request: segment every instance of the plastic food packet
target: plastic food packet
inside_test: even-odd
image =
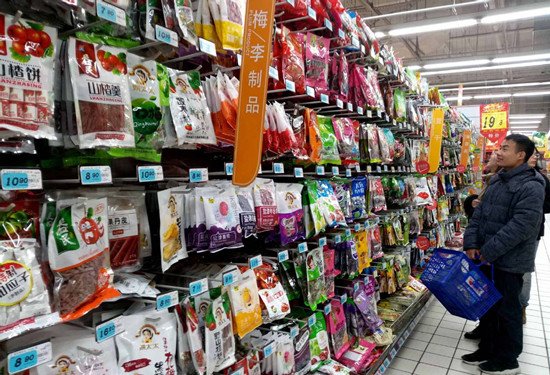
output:
[[[238,202],[238,211],[240,223],[244,239],[256,235],[256,217],[254,207],[254,201],[252,191],[252,187],[235,187],[236,194]]]
[[[406,95],[405,91],[402,90],[398,88],[397,88],[393,90],[394,99],[395,113],[395,117],[396,121],[400,121],[402,122],[407,120],[407,114],[406,99],[405,95]]]
[[[108,222],[108,207],[106,199],[92,199],[86,200],[80,199],[76,202],[64,201],[57,202],[59,209],[52,228],[49,234],[48,249],[48,259],[55,278],[54,293],[55,304],[63,319],[69,320],[78,318],[100,305],[104,301],[121,295],[113,286],[113,272],[110,266],[108,234],[105,226]]]
[[[16,19],[10,15],[0,13],[0,33],[2,40],[0,47],[2,74],[0,81],[0,130],[6,130],[16,135],[22,134],[36,138],[56,139],[54,124],[54,62],[55,48],[57,41],[57,29],[21,18]]]
[[[427,205],[432,204],[433,200],[427,181],[426,177],[415,178],[416,185],[415,190],[415,201],[416,205]]]
[[[238,50],[242,49],[242,45],[244,26],[244,15],[246,8],[246,0],[228,0],[226,1],[219,1],[220,9],[221,23],[216,25],[216,31],[220,37],[224,49],[231,50]]]
[[[317,190],[322,212],[329,227],[334,227],[338,226],[341,227],[347,227],[346,219],[339,205],[338,200],[335,194],[331,184],[326,179],[317,181],[318,186],[318,190]]]
[[[302,198],[301,196],[303,185],[299,184],[277,184],[276,187],[277,207],[279,228],[280,234],[281,244],[286,245],[295,241],[305,238],[305,230],[303,220]]]
[[[159,312],[152,310],[148,310],[143,312],[129,315],[122,315],[121,321],[124,331],[115,337],[119,357],[118,366],[121,374],[129,373],[133,374],[137,371],[144,374],[152,374],[167,375],[174,374],[176,370],[176,339],[177,327],[175,315],[167,311]]]
[[[322,303],[327,300],[325,289],[325,281],[324,274],[325,270],[324,265],[323,248],[317,248],[307,252],[306,264],[307,286],[308,290],[306,303],[312,310],[316,309],[318,304]]]
[[[217,49],[221,47],[221,43],[218,36],[217,29],[218,29],[215,25],[216,20],[219,24],[220,18],[219,11],[219,7],[216,1],[208,0],[199,0],[197,11],[196,29],[198,36],[203,38],[214,43]],[[212,12],[212,7],[216,12],[216,16]]]
[[[281,319],[287,315],[290,311],[290,306],[287,294],[272,267],[265,263],[262,266],[255,269],[256,278],[260,296],[262,309],[262,315],[264,323],[271,322],[275,320]]]
[[[282,78],[283,82],[289,81],[294,82],[297,95],[298,94],[305,94],[305,70],[303,52],[303,45],[299,40],[305,38],[303,34],[292,33],[289,29],[283,26],[282,29],[282,43],[283,48],[282,55],[282,68],[283,76]]]
[[[292,301],[301,297],[301,294],[294,269],[293,265],[289,260],[280,263],[278,270],[279,277],[288,300]]]
[[[310,330],[306,324],[298,323],[298,328],[299,330],[297,335],[294,339],[294,352],[295,374],[298,375],[303,375],[308,374],[311,368],[311,355],[309,341]]]
[[[232,188],[201,195],[203,201],[206,221],[206,226],[210,236],[210,242],[209,249],[212,251],[218,251],[227,247],[235,247],[242,246],[242,230],[240,225],[240,221],[238,217],[238,207],[237,196]]]
[[[262,324],[262,314],[256,281],[256,277],[254,271],[249,269],[241,275],[240,280],[228,287],[228,295],[230,300],[235,332],[241,339]]]
[[[359,160],[359,123],[348,118],[340,118],[334,117],[332,121],[335,135],[338,141],[338,147],[342,163],[347,166],[353,165],[357,165]]]
[[[321,156],[323,145],[321,138],[320,130],[316,112],[311,109],[307,108],[304,111],[304,119],[305,125],[307,129],[307,144],[306,149],[308,152],[309,158],[312,163],[319,163],[321,159]]]
[[[192,4],[192,0],[174,0],[175,10],[175,14],[177,19],[180,32],[184,39],[192,45],[197,46],[197,37],[195,27]]]
[[[101,146],[112,147],[135,147],[131,101],[127,77],[126,54],[125,50],[104,45],[96,45],[73,38],[69,38],[69,61],[72,85],[75,104],[79,144],[79,148],[93,148]]]
[[[194,237],[193,242],[196,248],[200,251],[204,251],[208,249],[210,245],[210,233],[207,226],[206,219],[204,200],[203,196],[206,195],[215,193],[219,190],[214,187],[197,187],[195,190],[196,195],[195,200],[195,224]]]
[[[253,192],[257,224],[257,228],[259,232],[273,230],[277,224],[278,219],[277,214],[277,208],[275,188],[273,180],[256,178],[253,187]]]
[[[181,305],[175,305],[173,313],[174,313],[177,325],[177,343],[176,362],[178,370],[179,371],[187,374],[188,373],[194,372],[194,365],[192,360],[192,356],[187,335],[187,326],[185,322],[186,317],[185,316],[184,311]]]
[[[345,217],[347,223],[353,222],[352,205],[351,196],[350,192],[351,188],[351,184],[349,180],[345,179],[338,178],[334,178],[330,181],[333,188],[335,194],[338,200],[339,205]]]
[[[141,266],[141,257],[140,220],[143,216],[138,210],[137,206],[132,199],[124,196],[115,196],[108,199],[108,223],[111,269],[116,270],[131,272],[138,270]],[[145,209],[143,200],[140,210]]]
[[[332,351],[335,359],[339,359],[350,346],[351,342],[347,332],[346,319],[344,312],[342,303],[337,299],[330,300],[330,313],[325,316],[327,325],[327,331],[330,335],[332,347]]]
[[[162,145],[161,122],[162,124],[163,113],[160,102],[159,82],[157,76],[157,63],[153,60],[144,60],[138,56],[130,53],[127,55],[128,71],[128,77],[130,86],[130,90],[135,138],[135,146],[138,148],[153,148],[158,149]]]
[[[199,330],[199,318],[195,309],[188,298],[186,298],[183,303],[183,307],[185,311],[185,323],[187,328],[186,330],[187,338],[195,371],[200,375],[204,375],[206,371],[206,356],[203,347],[203,343],[200,331]]]
[[[319,369],[320,372],[327,375],[350,375],[354,372],[353,371],[345,366],[334,360],[330,359],[330,360],[324,362],[322,366]]]
[[[374,177],[370,176],[369,179],[369,190],[371,201],[371,207],[373,212],[378,212],[387,210],[386,200],[385,198],[383,185],[380,177]]]
[[[323,231],[327,225],[322,204],[320,200],[320,194],[319,194],[317,181],[311,180],[306,180],[305,184],[307,188],[307,194],[309,201],[309,209],[313,223],[314,233],[313,231],[312,235],[316,235]]]
[[[390,149],[388,141],[386,137],[386,134],[383,129],[379,128],[377,128],[380,150],[381,162],[387,164],[392,163],[392,158],[390,153]]]
[[[369,249],[368,245],[367,230],[360,230],[355,232],[354,233],[354,240],[356,247],[358,259],[358,273],[362,274],[364,270],[370,266]]]
[[[315,312],[315,323],[310,326],[310,338],[311,366],[311,371],[317,370],[322,364],[322,362],[330,358],[330,352],[328,335],[326,329],[326,323],[322,312]]]
[[[353,346],[339,359],[339,363],[340,362],[350,368],[356,372],[362,371],[368,361],[372,351],[376,346],[375,344],[363,339],[357,339]]]
[[[182,187],[178,187],[157,192],[160,220],[160,237],[161,259],[162,272],[166,272],[169,268],[180,260],[188,257],[186,246],[184,228],[185,228],[184,217],[184,193],[185,189]]]
[[[322,144],[322,148],[320,153],[320,157],[319,164],[330,164],[341,165],[340,156],[338,150],[338,140],[335,135],[333,126],[331,118],[325,116],[317,115],[317,120],[319,128],[319,132]]]
[[[185,143],[202,144],[216,144],[216,140],[210,111],[207,105],[207,101],[201,86],[200,75],[199,71],[194,71],[186,73],[169,68],[168,69],[173,86],[170,92],[170,109],[178,140],[179,146]]]
[[[374,125],[367,125],[368,148],[369,152],[369,163],[382,163],[382,158],[380,148],[378,128]]]
[[[305,82],[306,86],[314,88],[317,94],[324,94],[328,92],[329,57],[330,40],[308,32],[307,34],[305,48],[305,72],[306,70]]]
[[[382,249],[383,249],[381,240],[380,229],[379,224],[374,224],[376,225],[369,226],[368,231],[369,247],[371,254],[371,258],[374,259],[380,258],[383,254]]]
[[[362,176],[351,179],[351,192],[352,212],[354,220],[363,219],[367,217],[366,193],[367,191],[367,181],[366,177]]]
[[[207,311],[205,319],[205,336],[207,363],[207,373],[210,374],[213,372],[222,370],[235,362],[235,339],[233,333],[229,299],[226,293],[213,299]]]

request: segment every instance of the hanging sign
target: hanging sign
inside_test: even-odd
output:
[[[507,134],[509,121],[509,103],[505,102],[500,103],[496,103],[480,106],[480,133],[489,140],[490,150],[497,150]]]
[[[483,153],[484,155],[484,150],[485,142],[486,138],[482,136],[479,136],[476,145],[476,153],[474,159],[473,166],[472,168],[474,172],[478,172],[480,168],[481,160]]]
[[[457,169],[460,173],[464,173],[467,167],[470,154],[470,150],[471,138],[472,134],[471,130],[465,130],[463,134],[462,141],[460,158],[460,162],[457,168]]]
[[[443,130],[444,114],[443,109],[439,108],[435,108],[432,113],[432,121],[430,133],[430,140],[429,147],[428,162],[430,167],[429,172],[432,173],[436,172],[439,167],[440,162],[442,139]]]
[[[233,184],[240,186],[247,186],[255,179],[260,166],[261,158],[263,129],[265,117],[269,69],[271,61],[271,52],[275,5],[275,0],[265,0],[261,1],[248,1],[245,16],[245,22],[239,92],[239,102],[237,118],[236,143],[235,142]]]

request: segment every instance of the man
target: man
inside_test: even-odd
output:
[[[502,295],[502,299],[493,306],[482,319],[481,330],[481,339],[478,351],[462,356],[464,363],[477,364],[484,374],[516,374],[520,372],[517,359],[523,348],[522,309],[519,298],[523,282],[523,274],[534,270],[534,264],[536,250],[534,246],[539,232],[544,198],[545,183],[541,175],[527,164],[535,149],[534,143],[525,135],[513,134],[506,137],[497,153],[497,164],[503,169],[493,177],[466,230],[464,238],[464,248],[469,258],[488,262],[493,265],[493,280],[496,287]]]

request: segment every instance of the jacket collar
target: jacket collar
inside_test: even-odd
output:
[[[501,179],[506,182],[511,180],[516,176],[521,174],[527,171],[533,169],[526,163],[524,163],[519,166],[513,169],[506,171],[502,171],[498,174],[500,179]]]
[[[525,163],[511,170],[507,171],[500,171],[497,175],[493,177],[492,181],[499,180],[508,185],[508,189],[513,192],[518,191],[525,182],[530,181],[536,181],[544,185],[545,183],[540,173],[538,173],[526,163]]]

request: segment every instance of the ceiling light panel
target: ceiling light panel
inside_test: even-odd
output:
[[[526,61],[541,60],[546,59],[550,59],[550,53],[541,53],[543,54],[538,54],[522,55],[518,56],[502,57],[492,59],[492,62],[496,64],[508,63]]]
[[[490,63],[490,59],[479,59],[475,60],[459,61],[453,62],[439,63],[427,64],[423,66],[424,68],[429,70],[434,69],[441,69],[457,67],[475,66],[480,65],[484,65]]]
[[[541,122],[541,120],[510,120],[510,124],[519,125],[536,124],[540,124]]]
[[[542,119],[546,118],[547,115],[545,114],[513,114],[509,116],[509,118],[510,120],[515,119]]]
[[[550,15],[550,7],[542,7],[528,10],[503,13],[496,15],[487,16],[482,18],[481,21],[482,24],[492,24],[519,20],[533,18],[537,17]]]
[[[439,75],[450,74],[464,73],[480,71],[493,70],[509,69],[518,68],[525,68],[529,67],[546,65],[550,65],[550,60],[540,60],[542,61],[524,62],[520,63],[499,65],[479,67],[474,67],[459,69],[452,69],[439,71],[435,71],[423,72],[422,75],[425,76]]]
[[[474,99],[484,99],[499,98],[503,98],[510,97],[513,95],[510,93],[495,93],[493,94],[480,95],[476,95],[475,94]]]
[[[544,82],[533,82],[525,83],[509,84],[497,85],[483,86],[479,86],[463,87],[463,91],[481,90],[507,88],[528,87],[532,87],[550,85],[550,81],[546,81]],[[456,91],[460,88],[456,87],[457,88],[440,89],[439,92],[447,92]]]
[[[532,92],[522,92],[513,94],[514,97],[522,97],[539,96],[550,95],[550,91],[536,91]]]
[[[399,36],[431,32],[444,30],[448,30],[466,27],[472,26],[477,24],[479,22],[475,19],[472,18],[468,19],[446,22],[426,24],[427,25],[415,26],[394,29],[389,31],[388,34],[392,36]]]

